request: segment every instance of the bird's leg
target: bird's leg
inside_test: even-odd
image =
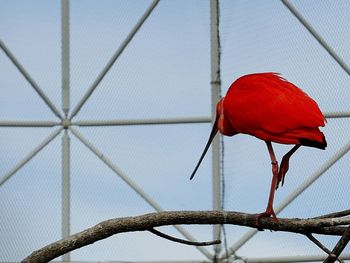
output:
[[[278,163],[275,156],[272,146],[271,142],[266,142],[270,156],[271,160],[273,177],[272,178],[271,186],[270,191],[267,208],[266,207],[266,211],[257,215],[257,224],[259,227],[259,219],[265,217],[270,217],[272,214],[273,219],[277,224],[278,220],[273,209],[273,204],[274,196],[278,179]]]
[[[282,185],[282,187],[284,183],[284,179],[287,172],[289,168],[289,160],[292,155],[301,145],[299,144],[297,144],[288,152],[283,156],[278,174],[278,181],[276,186],[276,190],[278,188],[280,181]]]

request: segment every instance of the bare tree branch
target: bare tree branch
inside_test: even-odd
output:
[[[323,245],[320,241],[315,238],[312,234],[309,233],[305,235],[307,236],[307,237],[321,249],[329,255],[333,254],[332,253],[328,248]],[[342,263],[345,261],[338,259],[339,262]]]
[[[333,250],[329,255],[324,262],[325,263],[333,263],[339,256],[348,243],[350,239],[350,224],[349,226],[344,233],[341,238],[336,245]]]
[[[222,243],[221,242],[220,240],[216,240],[207,242],[197,242],[185,240],[173,237],[169,235],[163,233],[153,228],[151,229],[148,230],[148,231],[160,237],[179,243],[194,246],[208,246],[218,244]]]
[[[254,228],[257,228],[256,221],[256,214],[250,214],[237,212],[215,211],[172,211],[168,212],[160,212],[147,214],[139,216],[119,218],[107,220],[76,234],[48,245],[34,252],[21,262],[27,263],[34,262],[36,263],[47,262],[59,256],[79,248],[93,243],[99,240],[104,239],[115,234],[136,231],[148,231],[153,228],[168,225],[199,224],[203,225],[210,224],[228,224],[237,225]],[[271,218],[262,218],[259,222],[259,226],[265,229],[276,231],[283,231],[303,234],[310,233],[314,233],[328,235],[337,235],[341,236],[346,232],[348,228],[341,225],[350,225],[350,218],[301,219],[286,219],[280,218],[278,223],[274,222]]]
[[[350,215],[350,209],[346,210],[341,211],[328,214],[319,216],[317,217],[313,217],[314,219],[329,218],[333,218],[342,217]]]

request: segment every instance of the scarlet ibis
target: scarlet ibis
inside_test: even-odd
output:
[[[228,136],[232,136],[240,133],[254,136],[262,140],[266,143],[271,160],[272,168],[272,179],[268,202],[266,211],[257,215],[257,225],[260,218],[272,216],[275,221],[278,222],[277,218],[273,209],[273,203],[275,191],[278,188],[280,181],[283,186],[285,176],[289,168],[289,160],[293,153],[301,146],[307,146],[321,149],[325,149],[327,145],[324,134],[319,129],[320,126],[324,126],[326,121],[319,108],[316,102],[300,89],[276,73],[258,73],[242,76],[232,83],[225,96],[216,104],[216,117],[208,141],[200,158],[190,178],[192,179],[204,157],[213,139],[218,131],[224,135]],[[279,168],[273,149],[272,142],[283,144],[294,144],[293,148],[283,156],[281,163]]]

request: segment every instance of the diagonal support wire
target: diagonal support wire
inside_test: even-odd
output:
[[[22,74],[32,87],[42,99],[51,110],[58,118],[63,119],[63,118],[60,112],[45,94],[43,91],[29,74],[20,63],[7,47],[1,39],[0,40],[0,46],[1,48],[5,53],[8,57]]]
[[[76,138],[80,141],[90,150],[102,161],[115,173],[131,188],[143,199],[158,212],[163,211],[160,205],[140,187],[134,182],[118,167],[105,155],[99,150],[90,142],[82,136],[82,134],[75,129],[70,127],[71,132],[75,135]],[[196,241],[193,236],[186,231],[183,227],[176,225],[174,227],[186,238],[191,241]],[[203,247],[198,246],[197,249],[202,253],[209,259],[213,259],[209,251]]]
[[[47,145],[62,131],[63,127],[61,127],[57,129],[49,136],[36,147],[26,156],[19,162],[9,171],[3,176],[0,179],[0,186],[2,185],[13,175],[21,168],[26,164],[39,152]]]
[[[93,83],[79,102],[73,110],[71,114],[70,119],[71,119],[79,112],[81,108],[85,103],[91,95],[115,62],[122,53],[146,20],[159,2],[159,0],[154,0],[133,28],[112,57],[104,68],[100,73],[97,78]]]
[[[308,178],[297,188],[282,201],[275,210],[275,213],[278,214],[293,201],[304,191],[312,184],[331,167],[340,159],[350,150],[350,141],[341,148],[330,158],[313,174]],[[225,253],[221,258],[226,258],[231,256],[259,231],[256,229],[251,229],[244,234],[228,251],[228,254]]]
[[[289,1],[285,0],[281,0],[282,2],[288,9],[299,21],[313,36],[319,43],[333,58],[344,71],[350,76],[350,69],[348,65],[342,60],[332,48],[332,47],[327,44],[327,43],[307,21]]]

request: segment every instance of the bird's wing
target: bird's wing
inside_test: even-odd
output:
[[[232,125],[237,131],[252,134],[254,130],[261,130],[268,133],[275,134],[280,134],[292,130],[303,128],[315,128],[324,125],[325,120],[316,102],[300,89],[291,83],[274,73],[261,73],[244,76],[233,83],[225,98],[224,107]]]

